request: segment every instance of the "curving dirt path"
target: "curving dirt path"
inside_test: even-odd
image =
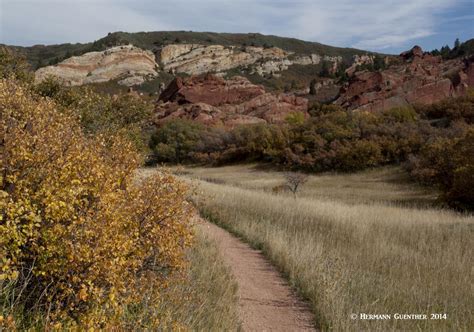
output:
[[[252,248],[221,228],[200,218],[195,218],[196,225],[206,234],[217,243],[224,261],[230,268],[238,284],[239,310],[239,317],[244,331],[280,331],[284,332],[299,331],[316,331],[313,325],[313,316],[307,305],[297,297],[279,273],[259,251]],[[157,169],[140,169],[137,173],[137,180],[139,181],[154,173]]]
[[[217,243],[225,263],[229,266],[238,283],[239,309],[239,316],[244,331],[315,331],[312,322],[313,317],[307,305],[296,296],[278,272],[264,257],[259,251],[253,249],[223,229],[206,221],[202,221],[197,224],[207,235]]]

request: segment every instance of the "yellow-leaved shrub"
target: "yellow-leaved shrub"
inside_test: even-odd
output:
[[[139,164],[139,157],[129,142],[119,137],[88,137],[83,134],[74,116],[63,111],[58,113],[55,102],[33,94],[13,80],[2,79],[0,84],[0,289],[13,288],[15,305],[21,305],[24,311],[43,312],[45,324],[63,328],[72,327],[111,328],[120,327],[120,318],[124,311],[143,304],[143,293],[148,303],[159,302],[160,293],[185,265],[184,251],[192,237],[190,225],[191,208],[186,201],[186,186],[170,175],[162,173],[140,182],[135,179],[135,171]],[[158,313],[149,326],[161,324]]]

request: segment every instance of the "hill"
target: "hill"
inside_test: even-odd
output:
[[[415,87],[420,89],[411,100],[426,99],[432,102],[430,97],[423,97],[428,93],[443,97],[452,96],[451,85],[457,86],[463,79],[456,79],[451,83],[453,76],[466,68],[460,59],[473,53],[473,39],[461,43],[451,50],[447,46],[428,54],[420,71],[415,71],[415,86],[405,84],[407,68],[404,57],[387,56],[356,49],[335,47],[313,42],[256,33],[247,34],[180,31],[160,31],[131,33],[121,32],[110,33],[105,37],[93,42],[84,44],[38,45],[27,47],[12,47],[25,56],[36,72],[37,83],[52,75],[58,77],[68,85],[92,84],[98,90],[113,94],[131,87],[141,93],[156,95],[177,76],[185,76],[212,73],[228,78],[243,76],[254,84],[263,85],[269,92],[289,92],[305,96],[312,101],[327,103],[339,98],[346,81],[353,85],[344,90],[355,90],[339,102],[349,104],[349,108],[358,108],[358,103],[354,106],[354,98],[362,93],[357,86],[362,85],[362,92],[383,91],[373,100],[360,99],[361,104],[374,104],[376,108],[387,99],[391,99],[384,108],[406,104],[404,95],[400,100],[399,90],[410,94]],[[392,66],[382,83],[394,81],[395,86],[406,85],[406,89],[392,89],[392,83],[385,89],[381,87],[379,73]],[[353,73],[366,70],[372,73],[358,83]],[[425,86],[426,78],[430,78],[435,87]],[[442,81],[444,85],[440,88],[436,84]],[[425,53],[419,48],[420,57]],[[403,63],[398,67],[401,58]],[[441,89],[441,93],[434,92]]]
[[[292,38],[288,38],[269,35],[265,35],[258,33],[225,33],[203,32],[181,31],[159,31],[155,32],[139,32],[135,33],[119,32],[110,33],[105,37],[93,42],[83,44],[79,43],[73,44],[69,43],[53,45],[36,45],[28,47],[11,46],[24,54],[34,69],[57,63],[71,56],[76,56],[95,51],[102,51],[110,47],[126,44],[131,44],[140,48],[155,51],[161,47],[169,44],[186,43],[208,45],[241,46],[277,47],[298,54],[309,54],[314,53],[331,56],[341,56],[345,59],[349,60],[355,54],[364,54],[368,53],[367,51],[349,48],[343,48],[330,46],[314,42],[310,42]]]
[[[168,84],[176,75],[186,75],[198,74],[206,71],[223,73],[229,77],[237,75],[244,76],[255,84],[261,84],[271,90],[298,90],[307,89],[312,80],[341,73],[353,62],[354,56],[361,56],[371,53],[363,50],[335,47],[313,42],[256,33],[224,33],[181,31],[160,31],[156,32],[141,32],[135,33],[115,32],[93,42],[81,44],[37,45],[27,47],[9,46],[24,55],[34,70],[44,67],[58,64],[65,60],[71,61],[71,57],[93,52],[101,52],[120,45],[133,45],[147,52],[151,50],[155,55],[157,64],[164,69],[158,77],[147,79],[145,83],[135,87],[139,92],[154,93],[164,84]],[[96,84],[99,89],[114,93],[120,90],[120,84],[115,84],[124,77],[118,77],[117,80],[110,80]],[[101,81],[102,77],[98,79],[91,77],[87,80],[75,78],[74,81]],[[329,89],[329,100],[333,99],[337,89]],[[187,54],[192,52],[193,59]],[[48,74],[48,69],[42,73]],[[73,66],[78,65],[72,61]],[[52,74],[57,72],[54,68]],[[70,68],[70,63],[65,66]]]

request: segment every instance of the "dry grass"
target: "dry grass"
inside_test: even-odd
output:
[[[280,173],[259,171],[247,167],[235,166],[222,169],[188,169],[189,176],[208,180],[197,182],[201,194],[197,195],[196,202],[206,216],[242,237],[255,246],[263,249],[266,254],[287,276],[290,281],[311,302],[316,318],[323,330],[433,330],[468,331],[474,329],[474,320],[471,313],[474,303],[472,288],[473,273],[474,217],[426,207],[433,198],[421,189],[395,181],[400,178],[399,170],[391,168],[350,175],[334,175],[312,176],[297,200],[285,195],[273,195],[267,189],[282,182]],[[447,313],[447,320],[390,320],[384,321],[350,320],[351,313],[386,314],[404,313],[417,314]],[[424,208],[406,207],[414,201]]]
[[[188,281],[170,290],[169,297],[164,297],[161,306],[162,310],[168,312],[172,316],[174,321],[182,322],[188,328],[193,331],[237,331],[240,327],[238,316],[237,284],[229,268],[223,261],[215,243],[197,229],[195,245],[189,251],[190,268]],[[137,317],[133,316],[130,321],[136,321]]]
[[[407,174],[397,167],[385,167],[356,173],[326,173],[310,176],[308,181],[297,195],[301,197],[323,200],[335,200],[352,204],[382,202],[386,204],[406,206],[428,207],[433,205],[438,194],[432,190],[414,185],[410,180]],[[188,177],[214,183],[226,184],[248,189],[261,190],[271,192],[272,188],[285,183],[284,173],[265,169],[256,165],[239,165],[214,168],[186,168],[184,171]]]
[[[206,235],[195,224],[195,240],[193,245],[188,251],[188,260],[189,264],[188,275],[182,282],[170,288],[163,298],[160,306],[162,311],[168,313],[173,321],[177,321],[193,331],[237,331],[241,329],[238,313],[237,283],[233,276],[229,267],[225,265],[216,243]],[[131,313],[124,319],[128,322],[146,321],[147,311],[142,309]],[[136,171],[136,181],[142,181],[157,172],[157,168],[142,168]],[[163,330],[180,330],[175,327],[163,327]],[[135,330],[137,326],[130,326],[130,330]]]

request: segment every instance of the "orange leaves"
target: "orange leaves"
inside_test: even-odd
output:
[[[186,201],[186,186],[167,174],[161,174],[137,184],[134,173],[139,164],[139,157],[127,140],[119,137],[85,136],[69,112],[59,112],[54,102],[31,95],[15,82],[2,80],[0,84],[0,121],[2,149],[0,164],[0,247],[1,259],[0,276],[5,279],[17,279],[17,285],[28,282],[27,291],[31,302],[51,309],[51,319],[58,321],[70,316],[81,326],[95,327],[113,323],[120,315],[120,305],[132,304],[140,299],[143,289],[152,289],[154,298],[158,298],[160,293],[172,276],[184,267],[184,250],[192,241],[189,223],[191,211]],[[32,271],[27,276],[24,271]]]

